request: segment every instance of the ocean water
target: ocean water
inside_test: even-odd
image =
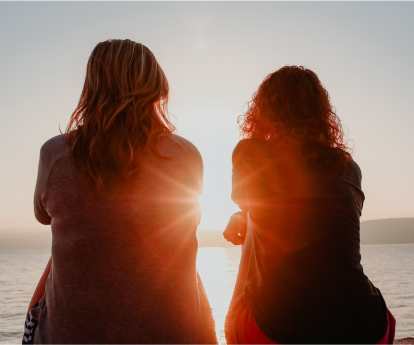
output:
[[[371,280],[381,291],[389,308],[397,320],[396,338],[414,336],[414,243],[406,245],[378,245],[362,246],[362,261],[365,272]],[[0,343],[21,343],[24,320],[28,305],[36,285],[50,256],[50,249],[0,249]],[[197,266],[209,297],[216,324],[216,330],[219,342],[225,344],[224,333],[224,320],[232,294],[236,278],[240,256],[240,247],[228,248],[213,248],[200,248],[197,260]]]

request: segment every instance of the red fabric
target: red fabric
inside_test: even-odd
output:
[[[241,295],[235,299],[231,305],[225,321],[225,335],[227,344],[277,344],[262,333],[255,321],[249,308],[244,304],[243,295]],[[388,326],[385,336],[376,344],[393,344],[395,335],[395,330],[396,320],[387,308],[387,314]]]
[[[395,329],[396,321],[395,319],[389,310],[387,308],[387,314],[388,326],[386,334],[384,336],[377,344],[393,344],[395,335]]]

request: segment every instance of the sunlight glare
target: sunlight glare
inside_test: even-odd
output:
[[[204,198],[202,193],[197,199],[197,202],[199,210],[202,211],[203,204]]]
[[[207,293],[212,310],[215,322],[217,338],[220,344],[225,344],[224,329],[224,322],[233,292],[237,276],[238,266],[240,258],[240,247],[229,248],[206,247],[204,248],[199,248],[197,258],[197,268]]]

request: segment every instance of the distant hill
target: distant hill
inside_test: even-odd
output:
[[[383,219],[367,221],[361,223],[361,244],[387,244],[414,243],[414,218],[396,218],[392,219]],[[49,230],[45,229],[41,230],[35,229],[31,230],[27,229],[0,229],[0,248],[51,248],[51,234]],[[233,247],[233,245],[225,240],[222,235],[222,231],[199,229],[197,235],[200,247]]]
[[[361,223],[361,244],[391,244],[414,243],[414,218],[393,218],[389,219],[384,219],[365,221]]]
[[[414,218],[394,218],[390,219],[381,219],[361,222],[361,244],[395,244],[414,243]],[[224,239],[221,231],[198,230],[197,234],[200,247],[210,247],[214,246],[221,247],[232,247],[233,245]]]

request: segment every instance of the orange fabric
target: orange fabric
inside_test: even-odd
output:
[[[240,295],[232,302],[225,320],[225,335],[227,344],[277,344],[262,333],[255,321],[252,315],[250,308],[246,306],[243,299],[243,295]],[[395,327],[396,323],[395,319],[389,310],[387,308],[387,314],[388,326],[386,334],[384,336],[377,344],[393,344],[395,335]]]

